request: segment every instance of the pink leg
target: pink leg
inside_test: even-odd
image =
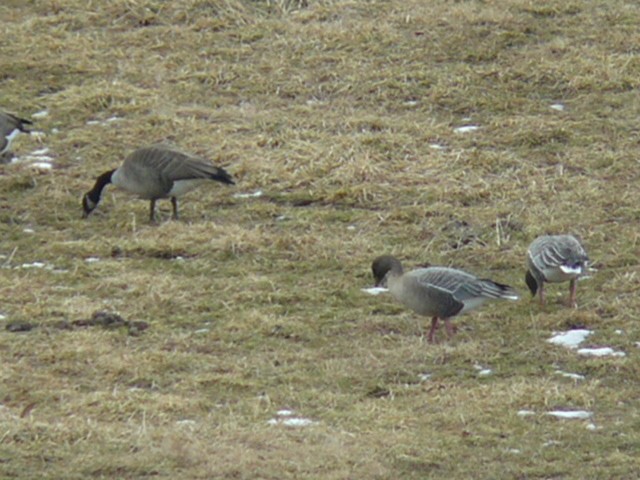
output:
[[[427,339],[429,343],[434,343],[435,341],[435,334],[438,324],[438,317],[433,317],[432,320],[431,327],[427,336]]]
[[[569,302],[569,306],[573,308],[577,308],[576,294],[576,290],[577,284],[576,279],[572,279],[570,282],[570,291]]]
[[[541,281],[539,288],[539,292],[540,304],[544,307],[546,303],[546,301],[544,289],[544,285]]]
[[[450,338],[456,333],[456,329],[454,325],[451,322],[450,318],[445,318],[447,319],[444,319],[446,330],[449,338]]]

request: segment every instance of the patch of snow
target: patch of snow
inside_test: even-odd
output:
[[[404,104],[406,106],[416,106],[420,103],[418,101],[414,100],[408,100],[410,101],[405,101]]]
[[[2,314],[0,314],[0,321],[4,320],[8,317],[6,315]]]
[[[478,130],[480,127],[477,125],[464,125],[466,126],[462,126],[455,128],[454,127],[454,132],[457,133],[469,133]]]
[[[562,376],[576,380],[584,380],[586,377],[583,375],[572,373],[565,372],[558,370],[557,369],[554,373]]]
[[[422,373],[418,375],[418,377],[420,380],[421,381],[427,381],[431,379],[432,378],[432,374],[428,373]]]
[[[586,429],[592,431],[594,431],[599,429],[602,427],[599,427],[592,423],[590,423],[586,425]]]
[[[625,332],[622,330],[618,329],[613,332],[619,335],[621,335]]]
[[[24,228],[23,231],[23,233],[35,233],[35,230],[34,230],[30,228]]]
[[[47,117],[49,114],[50,113],[46,110],[41,110],[31,115],[32,117],[38,119]]]
[[[385,292],[388,292],[388,289],[383,287],[373,287],[369,288],[365,288],[361,289],[362,291],[371,295],[378,295]]]
[[[556,445],[561,445],[561,442],[559,441],[554,440],[550,440],[542,444],[543,447],[555,446]]]
[[[96,125],[100,124],[100,121],[94,120],[90,120],[86,122],[86,125]]]
[[[564,105],[559,103],[555,103],[555,104],[550,105],[550,108],[557,111],[564,111],[565,107]]]
[[[106,119],[104,123],[111,123],[117,121],[118,121],[122,118],[115,116]]]
[[[46,162],[34,162],[30,164],[30,167],[37,169],[46,170],[52,169],[53,167],[52,163]]]
[[[518,454],[520,454],[522,450],[514,448],[510,448],[506,450],[507,453]]]
[[[207,333],[211,330],[208,328],[202,328],[197,330],[196,330],[192,333],[199,334]]]
[[[598,356],[596,357],[609,356],[622,357],[626,356],[626,352],[612,350],[614,349],[610,347],[601,347],[599,348],[582,348],[577,350],[577,354],[588,356]]]
[[[535,415],[535,412],[531,410],[519,410],[517,413],[518,416],[522,417]]]
[[[46,147],[32,152],[31,151],[31,155],[37,156],[41,156],[46,154],[49,153],[49,148]]]
[[[25,269],[32,268],[43,268],[47,265],[45,263],[39,262],[34,262],[30,263],[25,263],[21,265],[18,267],[16,268],[21,268]]]
[[[54,127],[55,128],[52,128],[51,132],[54,134],[56,134],[60,132],[60,130],[59,129]]]
[[[551,411],[546,413],[546,415],[553,416],[557,418],[564,419],[587,419],[592,417],[593,413],[588,411],[580,410],[574,411]]]
[[[293,416],[295,412],[289,409],[281,409],[276,412],[277,417],[269,420],[266,422],[270,425],[281,425],[293,427],[304,427],[313,425],[319,423],[309,419],[301,417],[297,417]]]
[[[36,139],[37,141],[41,141],[46,137],[46,133],[42,131],[34,130],[33,129],[30,133],[30,136]]]
[[[89,263],[93,263],[101,261],[99,257],[89,257],[85,259],[85,262]]]
[[[306,418],[301,418],[293,417],[291,418],[287,418],[279,422],[286,426],[297,427],[304,427],[313,425],[318,423]]]
[[[428,145],[430,148],[436,150],[445,150],[446,148],[445,146],[438,144],[434,144],[436,143]]]
[[[491,374],[492,372],[492,370],[484,367],[478,364],[475,364],[474,367],[477,371],[478,369],[478,375],[481,376],[486,376]]]
[[[353,231],[356,230],[356,226],[354,225],[349,225],[348,227],[347,225],[347,230]]]
[[[288,218],[284,215],[281,215],[277,217],[274,219],[277,221],[283,221],[287,219]]]
[[[176,424],[179,425],[190,425],[188,426],[196,425],[196,421],[190,419],[186,419],[184,420],[180,420],[176,421]]]
[[[584,329],[578,329],[560,333],[556,333],[554,336],[547,340],[550,343],[563,346],[574,349],[592,333],[592,331]]]
[[[263,195],[263,192],[260,190],[258,190],[252,193],[237,193],[233,194],[234,199],[235,198],[250,198],[259,197]]]
[[[491,374],[492,372],[492,370],[487,368],[485,368],[478,364],[475,364],[474,367],[477,371],[478,369],[478,375],[481,376],[487,376]]]

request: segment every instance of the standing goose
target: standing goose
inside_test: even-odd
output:
[[[576,284],[577,278],[586,274],[589,260],[585,250],[577,239],[571,235],[544,235],[535,239],[528,248],[527,255],[527,271],[524,279],[533,296],[539,291],[541,305],[545,305],[544,283],[554,283],[570,281],[570,288],[569,305],[577,308],[576,295]]]
[[[511,287],[486,279],[481,279],[463,271],[445,267],[435,267],[421,268],[405,273],[399,260],[394,257],[386,255],[375,259],[372,266],[373,273],[377,286],[385,282],[394,298],[420,315],[432,317],[431,326],[427,338],[430,343],[434,342],[438,321],[443,319],[449,337],[453,335],[454,329],[450,322],[450,318],[481,306],[488,299],[499,299],[518,300],[518,294]]]
[[[100,201],[101,194],[106,185],[110,183],[142,198],[150,200],[150,223],[155,222],[155,203],[157,199],[170,198],[173,209],[173,219],[178,219],[178,210],[177,197],[181,196],[203,183],[213,180],[228,184],[234,184],[232,177],[222,168],[213,165],[196,156],[181,152],[170,147],[161,145],[148,146],[136,150],[128,156],[120,167],[106,172],[97,177],[94,187],[83,196],[82,204],[85,218],[95,209]]]
[[[0,111],[0,155],[4,154],[10,149],[11,143],[20,133],[31,133],[27,126],[32,124],[32,121],[20,118],[12,114],[6,112]]]

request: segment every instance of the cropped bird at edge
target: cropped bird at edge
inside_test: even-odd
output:
[[[545,306],[545,296],[544,283],[551,283],[570,282],[569,306],[577,308],[576,295],[576,284],[578,278],[587,275],[589,259],[584,248],[578,240],[572,235],[543,235],[535,239],[528,248],[527,255],[527,271],[525,277],[525,281],[534,297],[538,292],[541,305]]]
[[[12,141],[21,133],[31,133],[27,126],[28,125],[32,125],[32,121],[20,118],[12,114],[0,110],[0,155],[3,155],[10,150]]]
[[[386,284],[395,299],[418,314],[432,318],[431,325],[427,338],[430,343],[434,342],[439,320],[443,320],[449,337],[455,333],[451,318],[477,308],[488,300],[495,299],[518,300],[519,296],[512,287],[486,279],[482,279],[463,271],[446,267],[435,267],[421,268],[405,273],[400,261],[393,256],[385,255],[373,260],[372,269],[377,286]]]
[[[222,168],[213,165],[201,158],[178,150],[172,147],[163,145],[155,145],[147,147],[139,148],[130,154],[118,168],[107,171],[97,177],[94,187],[83,196],[82,204],[84,219],[98,206],[103,189],[110,183],[130,193],[137,195],[142,199],[150,200],[150,222],[155,223],[155,202],[159,199],[170,198],[173,210],[173,219],[178,220],[178,205],[177,198],[192,190],[200,185],[209,181],[216,181],[231,185],[235,184],[230,174]]]

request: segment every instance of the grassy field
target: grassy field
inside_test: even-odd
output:
[[[55,167],[37,170],[28,160],[0,166],[0,478],[333,479],[635,479],[640,468],[639,252],[639,170],[640,6],[634,1],[419,0],[216,0],[155,1],[5,0],[0,7],[0,107],[26,117],[46,110],[34,127],[44,135],[19,138],[13,145],[18,157],[46,147]],[[383,252],[396,255],[409,267],[427,262],[457,267],[516,286],[523,296],[519,303],[495,303],[457,319],[458,336],[431,346],[424,338],[427,324],[385,295],[370,296],[360,290],[371,285],[370,261]],[[161,225],[147,225],[148,203],[109,188],[94,215],[82,221],[80,200],[97,175],[118,165],[134,148],[162,140],[223,166],[237,179],[237,186],[208,185],[182,199],[180,221],[170,221],[170,203],[160,200]],[[574,233],[582,239],[599,272],[578,285],[578,310],[562,306],[569,287],[550,285],[545,309],[531,299],[524,283],[525,250],[542,233]],[[585,346],[610,346],[627,356],[592,358],[546,342],[553,332],[576,327],[593,330]],[[85,321],[98,311],[115,313],[149,328],[107,327]],[[589,420],[559,420],[545,414],[552,410],[586,410],[594,413]],[[292,416],[312,422],[305,426],[286,426]],[[27,324],[33,329],[16,333],[4,327]],[[557,371],[584,375],[582,380],[563,377]]]

